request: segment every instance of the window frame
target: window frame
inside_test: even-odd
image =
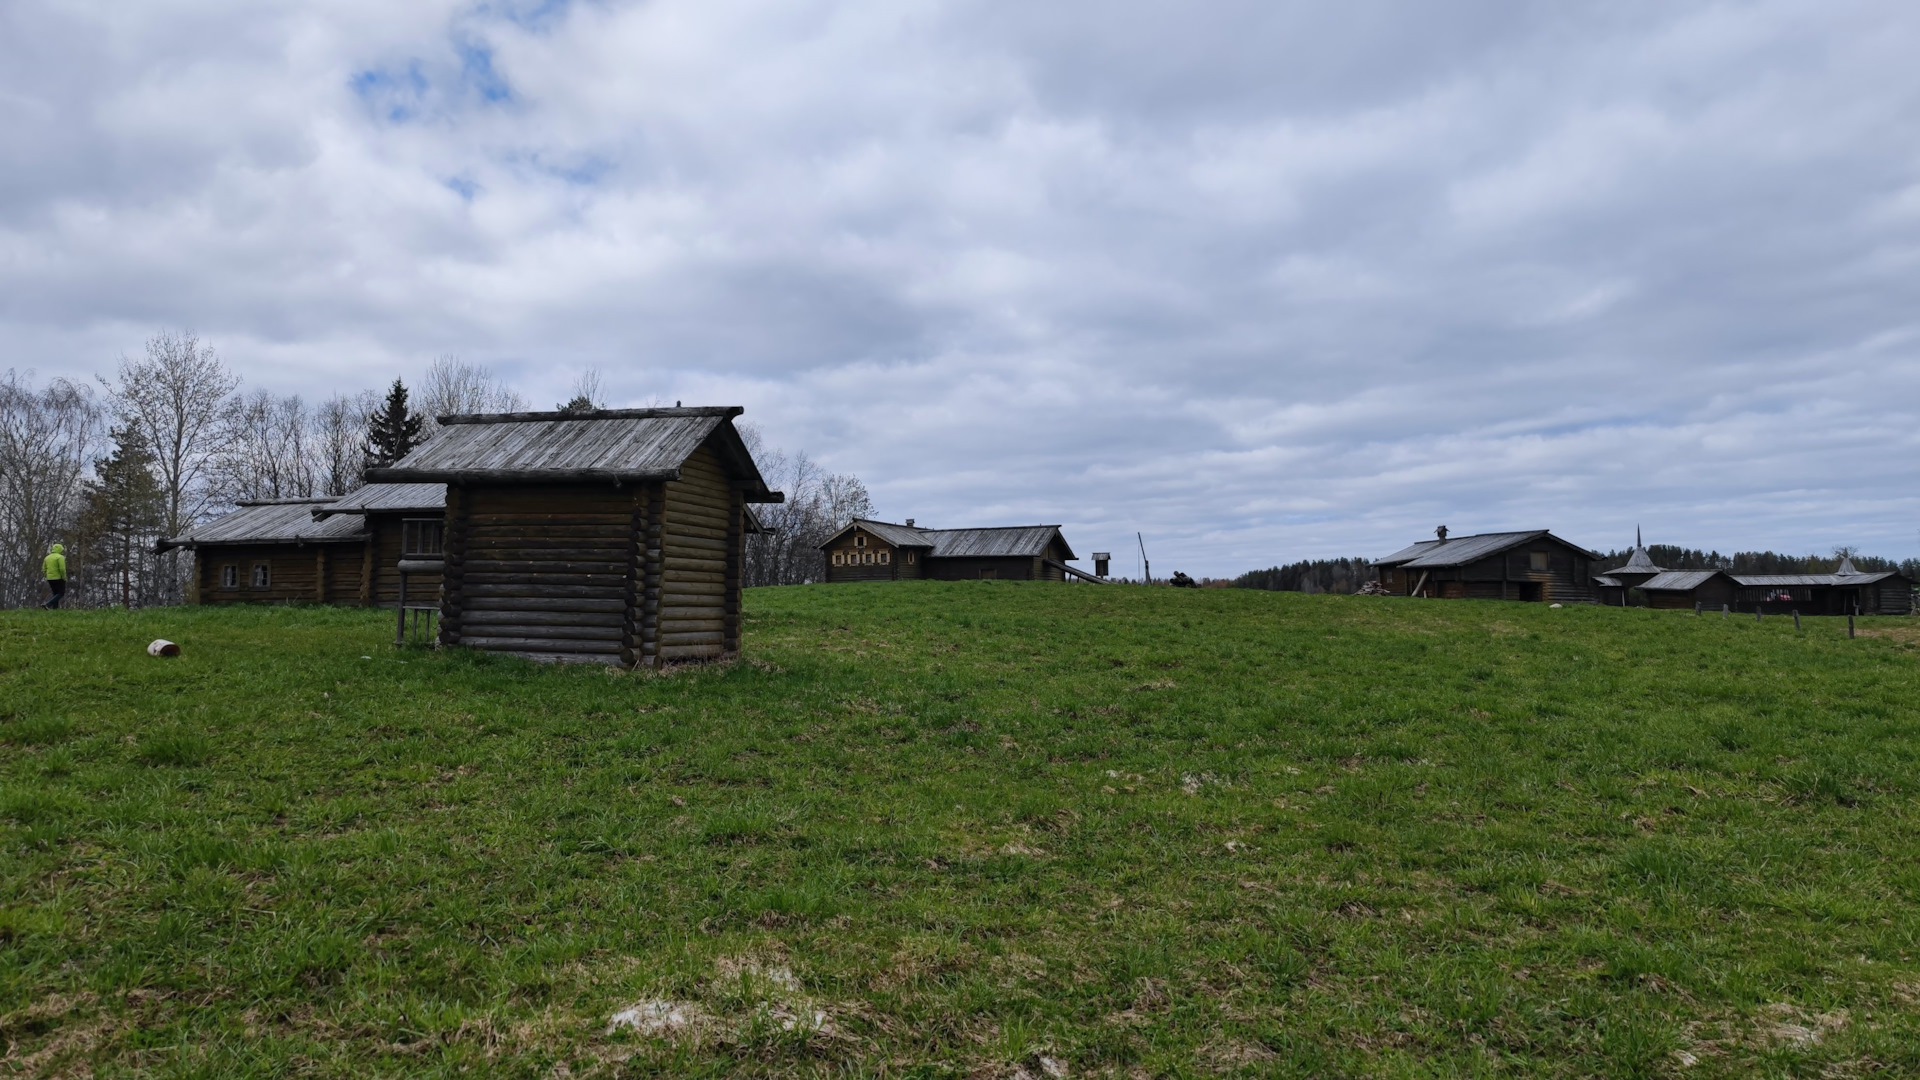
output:
[[[225,591],[236,591],[240,588],[239,584],[238,563],[226,563],[219,566],[218,589]]]
[[[1544,573],[1550,571],[1550,553],[1542,551],[1528,552],[1528,573]]]
[[[271,562],[255,560],[252,564],[250,578],[250,588],[257,591],[264,591],[272,589]]]
[[[402,558],[421,556],[434,557],[444,556],[444,520],[439,518],[402,518],[400,554]],[[431,549],[424,546],[424,541],[429,536],[433,543]]]

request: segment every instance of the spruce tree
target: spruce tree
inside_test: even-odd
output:
[[[385,467],[399,461],[417,445],[424,418],[409,411],[408,392],[401,380],[396,378],[381,409],[369,416],[366,454],[369,467]]]
[[[154,472],[156,459],[137,428],[131,425],[111,431],[116,444],[112,456],[94,461],[95,478],[84,484],[81,530],[87,563],[119,579],[122,605],[132,608],[137,579],[143,587],[149,578],[145,561],[166,518],[166,495]]]

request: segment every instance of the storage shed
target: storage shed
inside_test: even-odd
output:
[[[1733,604],[1738,588],[1735,578],[1720,569],[1699,571],[1664,571],[1642,581],[1637,586],[1645,597],[1647,607],[1657,609],[1692,609],[1698,606],[1715,611]]]
[[[195,556],[186,589],[186,602],[204,604],[305,602],[343,604],[359,602],[366,537],[357,514],[315,520],[314,511],[335,501],[330,498],[242,501],[236,510],[160,542],[155,550],[186,549]]]
[[[1769,613],[1799,612],[1808,615],[1904,615],[1912,613],[1913,581],[1897,571],[1859,572],[1849,559],[1843,559],[1835,574],[1761,575],[1731,575],[1738,587],[1735,602],[1736,610]]]
[[[1449,539],[1443,526],[1435,540],[1418,542],[1374,563],[1379,584],[1394,595],[1563,602],[1596,602],[1591,566],[1599,556],[1542,530],[1481,534]]]
[[[783,495],[768,489],[732,421],[738,406],[445,416],[440,432],[391,467],[367,470],[369,482],[446,484],[440,642],[539,658],[656,666],[662,662],[718,657],[739,648],[741,574],[748,503],[782,501]]]
[[[1064,581],[1069,575],[1090,581],[1099,580],[1065,564],[1077,558],[1057,525],[947,529],[918,529],[911,519],[903,524],[856,518],[822,544],[828,582],[871,581],[928,578],[942,580],[991,579]]]

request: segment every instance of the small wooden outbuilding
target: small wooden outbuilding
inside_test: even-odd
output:
[[[362,561],[360,602],[369,606],[389,607],[399,603],[400,563],[442,560],[446,485],[435,483],[370,483],[313,510],[317,521],[343,514],[358,515],[367,539]],[[441,583],[439,572],[409,573],[407,583],[407,603],[438,599]]]
[[[1599,556],[1542,530],[1481,534],[1449,539],[1443,527],[1435,540],[1418,542],[1374,563],[1379,584],[1391,595],[1562,602],[1596,602],[1591,567]]]
[[[1069,575],[1091,581],[1099,580],[1065,564],[1077,558],[1057,525],[952,529],[918,529],[910,518],[904,525],[857,518],[820,545],[826,557],[827,582],[876,581],[929,578],[940,580],[989,579],[1064,581]]]
[[[155,550],[186,549],[195,556],[186,589],[186,602],[202,604],[305,602],[348,605],[360,601],[366,539],[359,516],[350,514],[317,521],[313,512],[336,501],[330,498],[242,501],[236,510],[160,542]]]
[[[741,575],[749,503],[783,501],[781,493],[769,490],[731,420],[743,411],[738,406],[446,416],[438,433],[392,467],[367,470],[369,482],[446,484],[441,642],[538,658],[656,666],[664,662],[717,657],[739,649]]]
[[[1657,609],[1692,609],[1699,607],[1716,611],[1734,603],[1738,587],[1734,576],[1720,570],[1699,571],[1664,571],[1643,580],[1636,586],[1644,596],[1646,607]]]

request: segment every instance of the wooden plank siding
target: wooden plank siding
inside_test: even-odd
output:
[[[681,479],[664,483],[661,537],[663,564],[659,588],[659,622],[655,655],[664,660],[717,657],[737,647],[742,503],[712,449],[701,445],[681,464]]]

